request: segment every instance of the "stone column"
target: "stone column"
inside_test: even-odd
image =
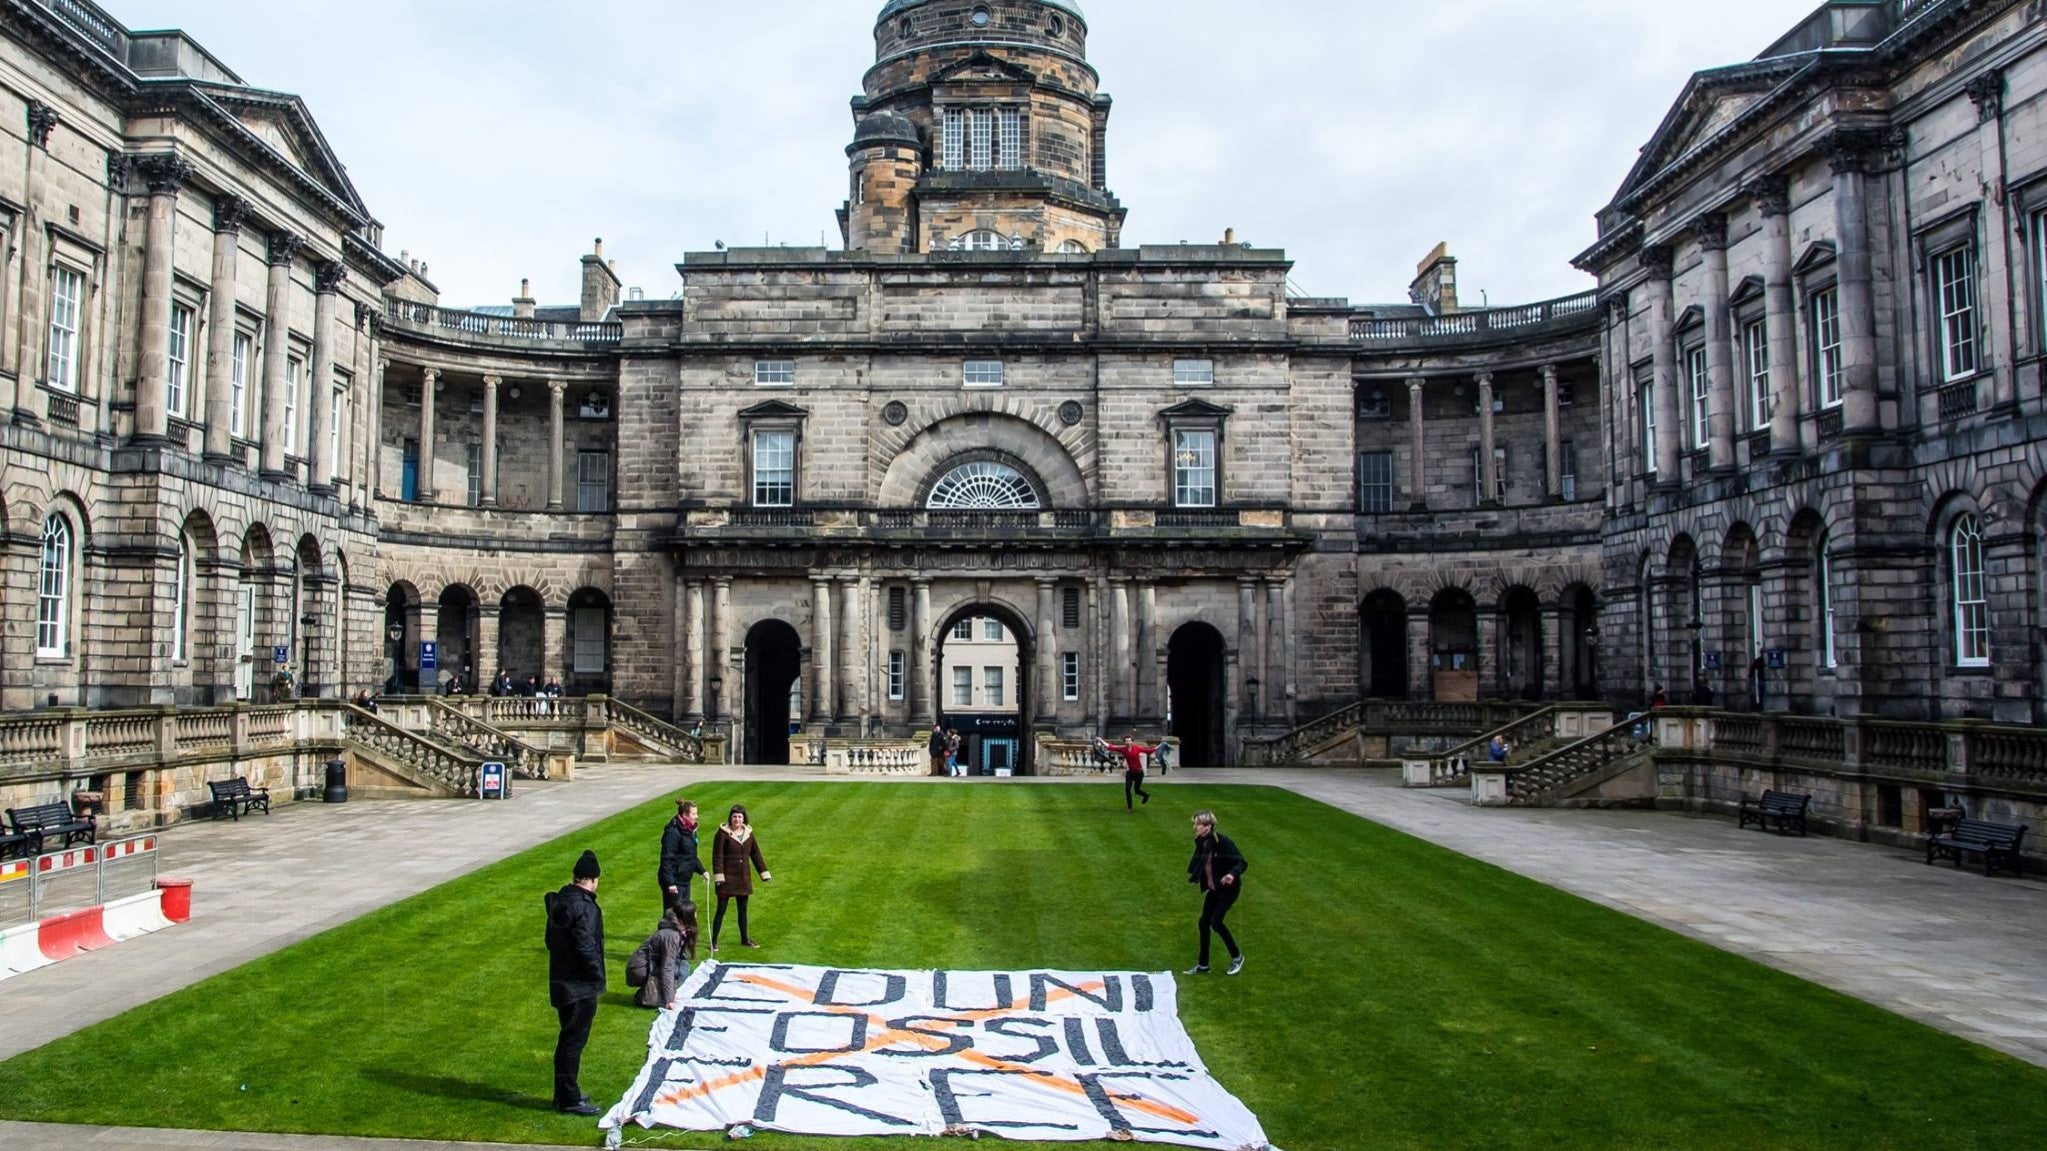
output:
[[[1246,718],[1253,721],[1261,717],[1257,705],[1250,697],[1248,681],[1253,674],[1263,678],[1263,659],[1257,654],[1261,648],[1261,639],[1258,621],[1258,610],[1261,605],[1257,579],[1241,576],[1238,581],[1238,627],[1237,644],[1243,676],[1239,686],[1243,694],[1239,704]]]
[[[476,606],[476,621],[477,649],[471,656],[470,688],[479,691],[486,689],[501,667],[500,612]],[[545,683],[549,673],[542,671],[541,682]]]
[[[1655,483],[1662,485],[1679,483],[1679,429],[1678,376],[1672,332],[1673,311],[1671,253],[1667,247],[1644,248],[1641,260],[1649,275],[1650,315],[1649,324],[1653,346],[1654,413],[1656,425],[1653,449],[1656,466]]]
[[[35,349],[41,346],[33,326],[38,318],[47,316],[48,286],[43,276],[49,262],[45,241],[46,221],[41,207],[47,200],[48,139],[62,116],[53,107],[34,99],[27,100],[27,142],[24,211],[16,229],[21,253],[19,288],[16,295],[17,332],[5,364],[15,375],[12,400],[13,422],[34,426],[40,422],[35,382],[48,374],[47,358],[40,367],[31,365]],[[126,211],[118,206],[125,180],[125,160],[115,156],[109,163],[109,183],[116,201],[116,211]],[[81,364],[76,376],[81,392],[86,377]]]
[[[1290,574],[1282,583],[1279,654],[1282,662],[1279,678],[1283,681],[1282,694],[1282,710],[1274,712],[1292,726],[1298,724],[1297,703],[1299,697],[1296,596],[1296,585]]]
[[[564,506],[564,397],[566,382],[552,379],[547,385],[550,393],[550,428],[548,454],[548,482],[547,511],[561,511]]]
[[[1706,216],[1694,227],[1703,255],[1705,330],[1708,377],[1708,465],[1716,472],[1734,467],[1735,398],[1733,337],[1729,301],[1726,217],[1714,214]]]
[[[1035,711],[1035,719],[1048,723],[1054,719],[1060,690],[1057,675],[1057,637],[1055,607],[1056,585],[1051,578],[1039,578],[1037,582],[1037,636],[1035,670],[1038,686]]]
[[[268,274],[262,380],[260,470],[265,479],[280,480],[286,478],[287,463],[284,440],[287,360],[289,347],[289,314],[292,264],[305,239],[292,232],[271,233],[268,245]]]
[[[705,669],[719,680],[713,695],[714,719],[729,719],[732,713],[730,702],[731,694],[739,685],[735,684],[731,666],[732,622],[731,577],[718,577],[713,580],[712,604],[715,620],[712,635],[713,644]]]
[[[1136,677],[1132,646],[1132,625],[1131,589],[1128,578],[1111,576],[1111,653],[1110,669],[1111,711],[1115,719],[1126,719],[1134,715],[1136,708]]]
[[[384,498],[385,490],[382,486],[383,409],[389,361],[378,356],[373,357],[373,387],[371,409],[366,418],[367,432],[367,472],[372,500]]]
[[[1153,720],[1162,717],[1168,709],[1166,685],[1160,668],[1163,662],[1162,643],[1157,630],[1157,589],[1154,583],[1145,580],[1140,583],[1138,604],[1140,667],[1140,716]]]
[[[1266,580],[1264,586],[1266,604],[1260,623],[1259,675],[1262,681],[1259,699],[1259,716],[1264,717],[1284,717],[1289,677],[1287,672],[1286,641],[1289,631],[1286,625],[1287,608],[1285,580]]]
[[[232,459],[233,394],[231,381],[233,345],[235,336],[236,286],[240,230],[251,209],[248,201],[225,192],[216,198],[214,206],[214,242],[209,301],[209,321],[206,369],[203,377],[205,426],[204,455],[210,461],[227,462]]]
[[[336,462],[331,424],[333,419],[333,362],[335,315],[340,287],[345,279],[345,269],[339,262],[321,262],[316,268],[314,340],[307,372],[308,445],[303,453],[309,462],[309,487],[316,492],[330,493],[334,490]]]
[[[482,377],[483,393],[481,464],[482,471],[479,502],[482,507],[496,507],[498,457],[498,418],[499,390],[503,379],[495,374]]]
[[[1986,326],[1985,335],[2003,326],[2006,354],[2000,357],[1990,350],[1992,341],[1986,338],[1979,365],[1994,365],[1989,402],[2000,413],[2010,412],[2016,399],[2015,361],[2020,354],[2019,334],[2011,307],[2012,282],[2010,276],[1995,274],[1999,265],[2011,270],[2015,259],[2022,266],[2027,263],[2026,254],[2014,255],[2014,233],[2024,230],[2012,228],[2011,213],[2017,206],[2008,196],[1992,194],[1982,198],[1984,244],[1978,258],[1981,315],[2003,318],[2003,323]],[[1993,70],[1981,74],[1964,87],[1978,114],[1977,140],[1979,161],[1985,185],[1992,189],[2005,188],[2008,175],[2004,144],[2005,130],[2004,103],[2006,82],[2003,71]],[[2037,334],[2043,329],[2037,316],[2031,324]],[[1996,236],[1995,247],[1988,241]],[[2029,253],[2037,261],[2039,253]]]
[[[1877,403],[1877,357],[1865,169],[1877,145],[1873,132],[1838,132],[1833,141],[1833,191],[1837,251],[1836,258],[1843,380],[1842,426],[1844,433],[1877,431],[1880,421]]]
[[[1551,500],[1562,499],[1561,419],[1558,374],[1558,366],[1551,364],[1541,368],[1545,421],[1545,473],[1546,493]]]
[[[1082,695],[1085,718],[1092,731],[1101,723],[1108,709],[1105,671],[1109,660],[1105,650],[1106,630],[1102,621],[1106,597],[1106,582],[1098,578],[1087,583],[1084,626],[1086,639],[1083,650],[1088,654],[1084,661],[1085,670]]]
[[[1477,374],[1480,439],[1479,456],[1479,474],[1481,487],[1480,506],[1499,504],[1499,480],[1495,450],[1493,374],[1488,371]]]
[[[1762,215],[1764,236],[1765,330],[1768,343],[1771,400],[1770,447],[1773,454],[1786,455],[1799,453],[1801,403],[1792,276],[1789,181],[1774,175],[1750,187],[1749,195],[1756,201]]]
[[[417,460],[416,466],[418,502],[428,504],[435,502],[434,475],[435,398],[440,373],[438,369],[425,368],[422,372]]]
[[[1625,479],[1633,474],[1634,460],[1639,458],[1632,440],[1633,375],[1629,341],[1629,305],[1625,293],[1618,293],[1608,301],[1609,330],[1607,343],[1605,389],[1608,454],[1604,476],[1608,506],[1613,508],[1625,500]]]
[[[850,718],[866,710],[864,699],[864,646],[861,641],[864,629],[863,612],[865,596],[858,580],[849,577],[839,584],[841,599],[840,621],[842,637],[838,650],[840,664],[838,678],[842,693],[842,701],[833,711],[834,719]]]
[[[931,662],[931,582],[927,579],[914,579],[912,585],[911,646],[909,676],[909,690],[912,725],[929,726],[937,721],[933,704],[933,670]]]
[[[706,695],[706,660],[707,652],[705,587],[701,580],[690,580],[685,582],[683,615],[680,629],[683,636],[681,657],[684,669],[685,693],[680,715],[687,720],[702,719]]]
[[[1427,505],[1427,480],[1424,389],[1426,381],[1419,376],[1407,379],[1409,395],[1411,446],[1411,484],[1410,505],[1415,510],[1424,510]]]
[[[172,290],[176,204],[180,186],[192,173],[191,165],[174,153],[143,156],[136,162],[149,190],[138,326],[139,337],[133,438],[143,441],[162,440],[168,436],[168,340]]]
[[[832,581],[829,577],[815,576],[811,578],[812,590],[812,690],[809,709],[811,721],[817,724],[830,724],[833,717],[834,676],[834,650]]]

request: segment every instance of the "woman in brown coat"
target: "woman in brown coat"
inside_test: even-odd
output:
[[[742,945],[752,948],[761,946],[750,937],[748,926],[748,901],[753,892],[750,868],[758,871],[763,882],[773,882],[744,805],[734,805],[730,810],[727,822],[718,828],[713,840],[711,872],[718,900],[711,933],[711,951],[716,954],[720,931],[729,901],[736,901],[739,927]]]

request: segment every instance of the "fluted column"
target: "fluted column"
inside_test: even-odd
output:
[[[1055,582],[1047,577],[1037,580],[1037,636],[1035,667],[1034,671],[1037,681],[1035,718],[1049,723],[1054,717],[1059,690],[1057,679],[1057,635],[1055,613]]]
[[[1762,180],[1748,190],[1762,213],[1764,239],[1765,330],[1767,339],[1771,397],[1770,446],[1773,454],[1796,454],[1800,449],[1801,390],[1799,380],[1792,273],[1792,246],[1790,228],[1790,201],[1788,180],[1780,176]]]
[[[859,581],[849,577],[839,583],[841,600],[840,621],[842,636],[838,649],[839,661],[838,681],[843,698],[833,709],[834,720],[851,718],[864,709],[865,665],[862,637],[864,629],[863,608],[865,601]]]
[[[832,580],[828,577],[812,577],[812,693],[809,710],[812,723],[829,724],[832,720],[834,685],[834,649]]]
[[[1872,133],[1838,133],[1834,141],[1833,178],[1842,368],[1842,427],[1846,433],[1871,431],[1878,428],[1876,341],[1865,168],[1877,144]]]
[[[1610,327],[1605,398],[1608,422],[1609,454],[1606,462],[1605,485],[1608,491],[1607,505],[1612,507],[1628,501],[1627,479],[1635,474],[1640,455],[1633,436],[1640,420],[1634,415],[1635,393],[1630,340],[1630,309],[1626,293],[1618,293],[1608,301],[1608,318]]]
[[[268,246],[268,274],[262,384],[262,418],[259,460],[261,473],[268,479],[285,478],[287,462],[284,442],[287,360],[289,347],[291,267],[297,253],[304,244],[304,237],[288,232],[271,233]]]
[[[1715,214],[1703,218],[1693,229],[1702,249],[1706,350],[1708,374],[1708,421],[1707,432],[1708,466],[1715,470],[1731,469],[1734,464],[1735,389],[1733,340],[1729,302],[1726,217]]]
[[[564,396],[566,385],[564,381],[552,380],[547,384],[550,395],[550,430],[548,446],[548,486],[547,509],[551,511],[563,510],[564,504]]]
[[[733,626],[731,603],[731,577],[718,577],[713,580],[712,606],[715,616],[715,624],[711,630],[713,643],[706,668],[710,675],[719,679],[713,694],[714,719],[725,719],[733,713],[730,704],[731,694],[737,686],[730,664]]]
[[[1480,438],[1479,469],[1481,484],[1480,505],[1498,504],[1500,491],[1495,448],[1493,373],[1482,372],[1477,375]]]
[[[1262,680],[1262,657],[1257,655],[1260,649],[1260,635],[1258,623],[1258,611],[1260,607],[1259,581],[1250,577],[1241,577],[1238,582],[1238,633],[1236,647],[1239,653],[1238,662],[1242,672],[1239,678],[1240,698],[1237,703],[1246,719],[1254,720],[1260,717],[1257,702],[1250,692],[1248,680],[1255,675]]]
[[[30,98],[26,108],[27,143],[24,214],[16,233],[21,252],[20,277],[16,294],[17,332],[3,364],[14,373],[12,421],[32,426],[40,423],[35,381],[47,378],[48,362],[46,351],[41,365],[33,364],[38,349],[43,347],[34,328],[38,317],[47,316],[48,286],[42,273],[49,263],[45,234],[47,221],[42,208],[48,197],[48,139],[62,116],[51,106]],[[110,163],[110,186],[117,198],[123,190],[125,161],[116,156]],[[82,393],[88,377],[83,364],[76,365],[70,386]],[[46,381],[55,386],[66,386],[57,381]]]
[[[332,492],[335,484],[334,389],[333,362],[335,316],[341,287],[345,279],[345,269],[339,262],[321,262],[315,269],[315,315],[311,361],[307,369],[308,443],[303,453],[309,462],[308,487],[317,492]]]
[[[1284,717],[1287,674],[1285,652],[1286,636],[1286,587],[1284,581],[1267,579],[1263,584],[1265,601],[1259,623],[1260,640],[1257,661],[1262,684],[1259,696],[1259,717]]]
[[[378,354],[373,358],[374,370],[372,404],[367,423],[367,471],[372,498],[383,498],[385,494],[382,484],[382,449],[384,401],[389,362]]]
[[[222,193],[214,202],[214,240],[209,301],[209,321],[206,368],[201,384],[204,390],[204,454],[209,460],[228,461],[232,455],[233,396],[231,383],[235,329],[236,287],[240,229],[250,213],[250,204],[238,196]]]
[[[682,656],[685,670],[685,696],[682,711],[683,718],[693,720],[701,718],[705,704],[707,654],[707,637],[705,631],[705,589],[702,580],[690,580],[685,583],[682,629],[684,635]]]
[[[1641,260],[1649,275],[1650,316],[1649,325],[1653,343],[1655,442],[1651,447],[1656,465],[1655,483],[1674,484],[1679,481],[1679,391],[1672,330],[1672,255],[1667,247],[1644,248]]]
[[[1127,577],[1111,577],[1111,644],[1112,660],[1110,667],[1111,710],[1115,718],[1124,719],[1135,715],[1136,679],[1132,648],[1131,588]]]
[[[1545,490],[1551,501],[1562,498],[1561,422],[1558,373],[1558,366],[1551,364],[1541,368],[1545,423]]]
[[[1147,718],[1160,718],[1167,712],[1165,678],[1161,673],[1163,658],[1157,626],[1157,591],[1155,583],[1144,581],[1140,583],[1138,605],[1140,668],[1141,714]]]
[[[909,695],[911,704],[911,720],[914,725],[927,726],[935,722],[936,716],[933,705],[933,669],[931,665],[931,582],[927,579],[913,580]]]
[[[1427,478],[1424,396],[1425,380],[1420,377],[1408,378],[1411,445],[1411,480],[1410,505],[1415,510],[1425,509],[1427,502]]]
[[[435,502],[434,474],[435,398],[440,372],[433,368],[424,368],[422,374],[417,459],[416,463],[418,502],[428,504]]]
[[[483,394],[481,465],[482,470],[479,505],[483,507],[495,507],[497,503],[498,443],[498,418],[499,390],[503,380],[500,376],[487,375],[482,378]]]
[[[191,166],[175,153],[141,157],[137,162],[149,190],[138,328],[139,333],[134,438],[138,440],[162,440],[168,436],[169,405],[168,386],[168,342],[172,289],[176,202],[181,184],[192,174]]]

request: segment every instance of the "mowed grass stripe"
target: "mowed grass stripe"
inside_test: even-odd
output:
[[[2047,1124],[2047,1073],[1751,962],[1290,794],[1267,789],[1201,787],[1162,780],[1137,814],[1124,813],[1120,785],[720,784],[691,787],[708,831],[735,800],[753,811],[776,882],[757,886],[752,927],[768,947],[744,952],[728,916],[724,959],[895,967],[1181,969],[1193,961],[1198,895],[1184,875],[1192,811],[1212,806],[1252,860],[1245,897],[1230,918],[1251,959],[1244,976],[1182,978],[1182,1016],[1217,1079],[1247,1102],[1286,1151],[1345,1148],[2005,1148],[2035,1146]],[[658,914],[653,876],[666,799],[573,833],[0,1066],[0,1115],[25,1119],[517,1142],[594,1143],[592,1127],[546,1108],[554,1018],[546,1002],[540,903],[585,846],[600,854],[613,978]],[[630,1007],[623,986],[608,993],[584,1067],[585,1087],[608,1103],[641,1065],[650,1014]],[[761,1135],[753,1147],[922,1149],[918,1140],[841,1141]]]

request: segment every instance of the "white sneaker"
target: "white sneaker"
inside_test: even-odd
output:
[[[1210,969],[1208,965],[1202,964],[1198,964],[1186,970],[1183,974],[1190,975],[1207,974]]]
[[[1227,970],[1226,974],[1232,976],[1236,975],[1243,969],[1245,961],[1244,955],[1240,954],[1232,959]]]

